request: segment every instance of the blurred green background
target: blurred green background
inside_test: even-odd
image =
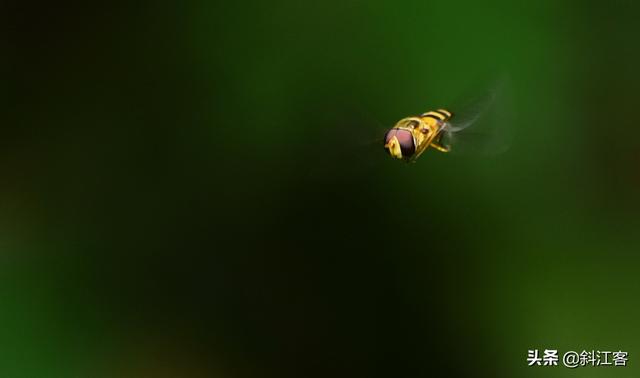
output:
[[[638,92],[640,86],[639,5],[631,1],[568,1],[494,2],[450,1],[192,2],[3,3],[3,99],[1,167],[0,375],[4,377],[585,377],[637,377],[640,333],[640,236]],[[495,156],[451,156],[429,151],[414,165],[390,160],[372,140],[402,117],[448,104],[481,78],[507,73],[511,79],[514,139],[509,152]],[[628,367],[527,367],[527,349],[620,350],[629,352]]]

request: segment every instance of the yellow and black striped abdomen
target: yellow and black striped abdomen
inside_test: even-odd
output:
[[[434,111],[431,111],[421,114],[420,117],[427,117],[435,119],[438,121],[445,122],[452,116],[452,113],[444,109],[438,109]]]

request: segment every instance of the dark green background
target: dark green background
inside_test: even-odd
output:
[[[640,294],[638,90],[640,86],[639,5],[631,1],[432,2],[422,1],[299,1],[268,2],[82,3],[11,3],[3,5],[2,111],[0,209],[0,375],[4,377],[561,377],[638,377]],[[510,77],[514,140],[508,153],[495,156],[451,156],[429,151],[414,165],[390,160],[379,146],[368,143],[401,117],[448,104],[481,78],[507,73]],[[526,367],[527,349],[622,350],[630,353],[627,368]]]

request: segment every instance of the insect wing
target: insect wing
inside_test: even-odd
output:
[[[508,92],[508,83],[506,79],[502,79],[479,96],[465,102],[460,106],[451,108],[454,114],[450,121],[444,126],[440,141],[441,145],[450,148],[451,153],[491,155],[505,152],[509,147],[512,136],[512,109]]]

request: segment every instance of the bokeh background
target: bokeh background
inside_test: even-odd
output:
[[[2,134],[0,138],[0,376],[7,377],[635,377],[640,373],[640,256],[640,148],[638,123],[640,4],[630,1],[324,1],[190,1],[174,2],[5,2],[2,6]],[[390,160],[379,145],[369,143],[400,118],[447,104],[483,78],[507,73],[510,78],[513,142],[507,153],[494,156],[453,156],[429,151],[414,165]],[[526,367],[527,349],[629,351],[627,368]]]

